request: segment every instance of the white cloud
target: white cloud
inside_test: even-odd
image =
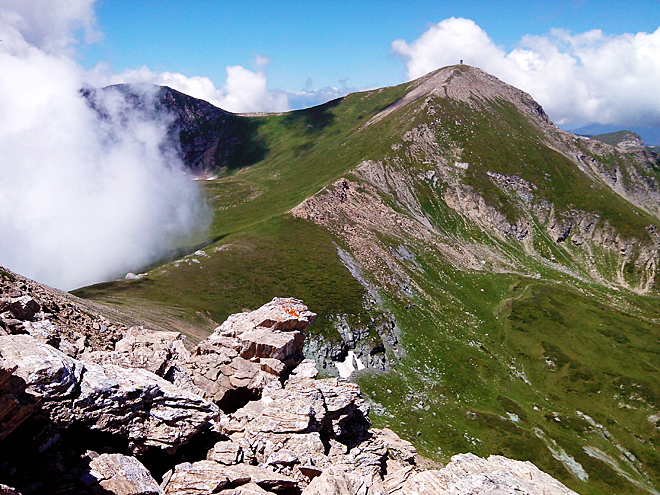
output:
[[[392,41],[392,50],[406,62],[409,78],[413,79],[441,67],[458,63],[462,58],[467,64],[479,67],[509,83],[526,91],[542,104],[548,113],[556,122],[565,124],[595,122],[655,126],[660,126],[660,48],[660,28],[654,32],[608,36],[597,30],[575,34],[560,30],[552,30],[548,36],[524,36],[517,47],[508,53],[494,44],[485,31],[469,19],[449,18],[431,27],[410,45],[403,40]]]
[[[3,19],[5,24],[11,24],[19,31],[26,42],[42,50],[52,53],[60,52],[69,48],[71,44],[76,42],[76,34],[82,30],[87,41],[92,41],[99,38],[101,34],[95,30],[96,21],[93,8],[94,0],[49,0],[45,1],[31,0],[0,0],[0,15]]]
[[[164,115],[138,113],[116,92],[101,92],[96,101],[97,108],[104,108],[104,117],[100,116],[80,93],[85,73],[66,53],[77,28],[92,25],[88,10],[75,11],[67,23],[66,10],[58,11],[60,16],[50,26],[34,28],[26,24],[25,12],[35,15],[45,2],[21,0],[19,9],[11,10],[12,2],[3,2],[0,23],[0,148],[0,263],[15,271],[62,289],[67,289],[116,277],[139,268],[159,257],[184,237],[207,224],[206,210],[195,183],[183,175],[181,163],[165,142],[167,119]],[[151,95],[146,91],[142,96],[146,101]]]
[[[238,112],[244,112],[283,111],[288,110],[288,100],[286,95],[268,90],[266,75],[261,71],[256,73],[240,66],[230,66],[226,68],[228,76],[225,86],[226,93],[221,108],[231,111]]]

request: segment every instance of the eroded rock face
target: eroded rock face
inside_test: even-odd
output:
[[[10,364],[7,360],[0,358],[0,441],[8,435],[28,417],[30,416],[39,403],[38,399],[28,396],[25,392],[27,386],[26,382],[13,374],[18,366]]]
[[[571,495],[576,493],[537,468],[532,463],[512,460],[501,456],[491,456],[487,459],[483,459],[471,454],[461,454],[452,457],[452,462],[442,469],[425,471],[410,474],[405,481],[389,493],[396,494],[459,494],[482,495],[514,495],[523,493],[530,495]]]
[[[88,301],[84,301],[69,294],[35,282],[0,266],[0,335],[17,334],[29,334],[41,341],[59,349],[72,357],[77,357],[81,352],[112,349],[114,345],[133,322],[129,324],[117,322],[115,317],[130,319],[107,308],[103,308],[107,315],[102,315],[99,307]]]
[[[137,327],[131,327],[126,332],[123,338],[116,343],[114,351],[94,351],[84,355],[83,359],[100,364],[114,364],[126,368],[140,368],[145,369],[160,376],[166,376],[175,362],[188,361],[190,354],[183,344],[183,336],[176,332],[155,331]]]

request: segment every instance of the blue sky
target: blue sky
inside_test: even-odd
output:
[[[524,34],[543,35],[555,27],[578,33],[600,28],[607,35],[655,31],[660,23],[660,1],[621,2],[613,1],[443,1],[289,1],[285,2],[248,0],[240,1],[104,0],[97,4],[98,27],[104,36],[102,41],[83,49],[81,62],[86,68],[104,60],[117,72],[146,65],[153,71],[179,72],[187,76],[207,76],[220,87],[226,78],[225,67],[237,64],[251,69],[256,53],[271,60],[266,70],[270,88],[304,90],[309,77],[315,88],[345,84],[353,88],[361,88],[397,84],[406,80],[406,66],[392,52],[390,44],[394,39],[415,40],[431,25],[453,16],[471,19],[489,35],[495,44],[509,50],[516,47]]]

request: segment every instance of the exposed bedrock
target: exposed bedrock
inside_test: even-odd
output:
[[[357,386],[343,379],[317,379],[316,363],[303,357],[304,332],[315,317],[300,300],[277,298],[255,311],[233,315],[190,353],[177,333],[127,328],[112,350],[85,349],[75,358],[28,334],[0,335],[0,494],[81,493],[128,495],[239,494],[439,494],[498,493],[563,494],[574,493],[530,464],[495,456],[485,460],[469,454],[455,457],[446,468],[430,470],[421,466],[414,447],[389,430],[372,429],[368,416],[369,408]]]

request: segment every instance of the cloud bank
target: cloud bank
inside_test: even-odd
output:
[[[34,279],[65,290],[124,275],[156,259],[176,244],[207,224],[206,208],[195,183],[183,174],[183,167],[174,150],[165,143],[167,117],[135,111],[117,91],[99,92],[94,109],[80,93],[87,75],[70,57],[71,43],[79,30],[91,34],[94,23],[91,1],[49,1],[2,1],[0,27],[0,164],[0,264]],[[145,87],[143,100],[148,102],[151,96]]]
[[[208,77],[195,76],[188,77],[180,73],[164,72],[154,72],[144,66],[138,69],[125,71],[118,74],[107,73],[107,67],[99,66],[87,74],[87,80],[93,85],[98,87],[122,83],[149,83],[169,87],[196,98],[202,99],[216,106],[228,111],[238,113],[261,112],[279,112],[289,110],[288,96],[283,91],[273,91],[268,89],[266,75],[263,69],[269,60],[263,57],[257,56],[256,64],[258,69],[253,71],[238,65],[226,67],[227,79],[225,85],[218,89]]]
[[[518,47],[508,52],[495,45],[486,32],[471,20],[451,17],[433,26],[411,43],[401,40],[392,41],[392,49],[407,65],[409,79],[414,79],[440,67],[456,64],[462,59],[467,64],[478,67],[529,93],[544,106],[545,110],[556,123],[565,125],[591,123],[649,126],[660,126],[660,28],[654,32],[608,36],[597,30],[576,34],[561,30],[552,30],[548,36],[524,36]]]
[[[124,83],[147,83],[165,86],[206,101],[222,109],[236,113],[282,112],[315,106],[357,91],[357,88],[349,87],[344,83],[336,87],[330,86],[314,90],[312,80],[308,79],[304,90],[295,91],[289,90],[269,90],[265,69],[270,60],[257,54],[254,63],[256,70],[247,69],[239,65],[226,67],[227,77],[225,84],[218,89],[209,77],[195,76],[189,77],[181,73],[165,72],[155,72],[144,66],[138,69],[128,70],[117,74],[109,72],[107,66],[99,65],[86,74],[86,79],[92,86],[99,87]]]

